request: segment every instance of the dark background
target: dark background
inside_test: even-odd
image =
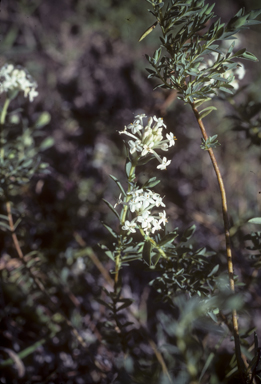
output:
[[[83,351],[63,323],[52,329],[47,301],[39,295],[30,281],[22,278],[22,271],[8,235],[2,236],[1,271],[1,335],[4,346],[18,353],[45,337],[45,342],[22,361],[27,369],[23,377],[19,379],[19,371],[9,364],[0,375],[1,383],[75,383],[112,382],[116,356],[99,341],[99,325],[103,317],[103,308],[94,300],[100,292],[99,287],[107,284],[90,255],[95,253],[108,271],[114,266],[96,245],[100,242],[109,244],[111,240],[101,220],[117,229],[117,222],[101,198],[107,199],[113,206],[118,197],[118,190],[108,174],[112,174],[124,182],[124,154],[122,141],[117,132],[132,121],[136,113],[163,116],[168,128],[178,139],[170,154],[172,162],[167,171],[156,174],[162,180],[156,191],[165,196],[169,221],[168,230],[178,227],[183,231],[192,224],[197,224],[197,231],[193,241],[199,247],[205,246],[216,251],[221,262],[225,265],[223,226],[219,192],[208,154],[200,149],[201,134],[190,109],[175,98],[172,103],[170,93],[162,90],[153,91],[154,83],[147,79],[145,53],[152,55],[159,44],[157,29],[139,44],[138,39],[147,27],[155,21],[148,12],[149,2],[134,0],[125,1],[109,0],[34,0],[2,0],[0,4],[0,65],[10,62],[25,66],[38,83],[39,96],[31,104],[21,96],[14,106],[22,106],[21,118],[27,118],[30,126],[42,111],[49,112],[51,119],[45,130],[46,138],[53,139],[53,145],[43,152],[42,159],[50,164],[50,175],[34,177],[29,186],[24,187],[16,198],[16,210],[23,212],[24,219],[19,234],[25,251],[38,250],[43,280],[55,298],[57,304],[80,331],[89,346],[88,351]],[[229,104],[215,99],[217,110],[204,120],[210,135],[218,134],[221,145],[216,151],[226,186],[233,238],[236,272],[243,281],[247,281],[252,272],[247,263],[245,245],[242,239],[244,234],[256,229],[245,221],[261,214],[261,194],[260,147],[252,146],[243,133],[231,132],[231,121],[225,117],[232,111]],[[147,285],[153,275],[142,270],[142,264],[136,264],[122,271],[125,296],[135,298],[137,311],[153,300],[155,294]],[[247,11],[261,7],[260,0],[237,1],[219,0],[213,11],[226,22],[243,6]],[[241,84],[249,84],[246,96],[260,102],[261,64],[244,61],[247,72]],[[261,26],[255,26],[241,35],[239,48],[246,48],[261,60]],[[249,302],[258,308],[260,288],[257,279],[251,288]],[[155,164],[149,163],[141,176],[145,178],[155,174]],[[248,323],[261,327],[257,320],[256,312],[253,308]],[[100,359],[106,360],[105,368],[97,368]],[[245,97],[240,94],[236,100],[241,103]],[[9,357],[2,351],[2,360]],[[148,317],[155,315],[148,310]],[[53,330],[55,337],[48,337]],[[78,234],[86,245],[79,241]]]

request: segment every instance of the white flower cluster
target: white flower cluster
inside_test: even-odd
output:
[[[121,134],[125,134],[132,138],[132,140],[127,141],[130,148],[130,153],[141,152],[141,157],[145,156],[149,153],[154,154],[160,164],[156,168],[163,170],[172,162],[165,157],[164,156],[162,160],[155,150],[160,149],[164,151],[168,151],[168,148],[175,145],[175,137],[172,132],[166,135],[167,139],[164,140],[162,135],[163,127],[166,128],[162,118],[150,117],[146,126],[144,128],[143,119],[144,118],[148,117],[144,114],[135,116],[134,122],[125,127],[124,131],[118,132]]]
[[[29,96],[29,100],[32,101],[39,94],[36,90],[37,84],[32,78],[28,72],[23,67],[19,66],[15,66],[11,64],[5,64],[0,70],[0,94],[4,92],[19,90],[17,91],[23,91],[25,97]]]
[[[237,67],[234,71],[230,70],[227,71],[223,74],[224,78],[227,78],[233,73],[235,77],[234,78],[230,83],[230,85],[232,85],[235,90],[238,90],[239,88],[239,80],[242,80],[244,77],[246,72],[245,69],[244,65],[241,63],[239,63]]]
[[[238,63],[238,65],[236,69],[232,70],[228,70],[222,74],[220,76],[226,79],[227,79],[232,75],[234,75],[234,77],[230,83],[236,91],[239,87],[239,80],[242,80],[244,77],[246,72],[245,69],[244,65],[242,63]],[[210,54],[214,57],[213,61],[212,59],[208,59],[206,63],[201,64],[199,67],[200,70],[210,69],[215,63],[217,59],[218,55],[218,54],[214,52]],[[206,84],[211,83],[209,84],[216,82],[214,81],[216,80],[212,79]]]
[[[151,232],[153,233],[157,230],[162,230],[161,224],[165,225],[167,221],[166,215],[165,211],[155,214],[151,214],[151,210],[155,207],[165,206],[160,195],[148,189],[147,190],[141,189],[137,189],[128,193],[128,195],[131,195],[131,199],[127,203],[130,209],[130,211],[138,215],[131,221],[126,220],[124,225],[121,229],[136,233],[136,228],[140,226],[144,230],[147,235]],[[119,203],[123,203],[122,202],[119,197]]]

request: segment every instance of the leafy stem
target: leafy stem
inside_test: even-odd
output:
[[[3,146],[4,144],[3,139],[4,141],[3,134],[3,126],[5,122],[7,112],[8,108],[9,105],[11,100],[7,97],[5,101],[4,105],[1,112],[0,121],[0,158],[2,163],[4,159],[4,148]]]
[[[41,281],[35,274],[32,269],[32,267],[28,267],[26,261],[25,256],[21,248],[20,243],[16,234],[16,226],[14,223],[10,199],[7,193],[5,193],[5,203],[8,221],[9,227],[11,234],[14,246],[19,258],[33,280],[35,284],[42,293],[46,296],[48,300],[53,306],[56,313],[57,311],[55,307],[54,308],[54,303],[51,297]],[[5,123],[8,108],[11,100],[10,98],[6,98],[4,105],[1,112],[0,121],[1,133],[0,131],[1,148],[0,153],[1,163],[4,159],[3,127]],[[86,344],[82,337],[77,330],[73,325],[69,319],[60,311],[60,314],[66,323],[70,328],[80,344],[84,347],[86,347]]]
[[[121,228],[121,236],[118,237],[118,250],[116,254],[115,261],[115,279],[114,277],[115,286],[115,288],[118,283],[119,279],[119,273],[121,266],[121,250],[123,246],[123,239],[127,236],[125,230],[124,232]],[[135,173],[137,161],[132,161],[130,170],[128,178],[128,187],[126,197],[126,203],[129,201],[131,197],[131,196],[127,193],[130,192],[132,188],[131,183],[135,177]],[[121,227],[125,222],[128,209],[128,205],[126,204],[123,207],[121,215]]]

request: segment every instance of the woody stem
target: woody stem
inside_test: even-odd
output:
[[[212,148],[209,148],[208,151],[210,157],[216,174],[219,186],[221,196],[223,216],[226,244],[227,262],[229,279],[231,291],[235,294],[234,273],[233,262],[232,257],[231,244],[229,228],[229,223],[228,214],[226,193],[223,180]],[[235,348],[236,356],[239,370],[243,375],[244,367],[241,355],[241,350],[240,343],[238,326],[237,313],[235,309],[232,312],[232,317],[234,333],[235,344]],[[192,102],[191,106],[200,128],[205,142],[208,138],[204,125],[201,119],[198,110]]]

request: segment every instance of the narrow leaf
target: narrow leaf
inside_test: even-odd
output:
[[[117,235],[113,230],[113,229],[104,223],[102,223],[105,228],[111,233],[113,237],[117,238],[118,236]]]
[[[8,217],[4,215],[0,214],[0,219],[5,219],[3,220],[9,221]]]
[[[18,218],[14,225],[14,232],[22,220],[21,218]]]
[[[120,182],[115,176],[111,175],[109,175],[112,179],[113,180],[115,181],[123,195],[126,196],[126,193],[122,186]]]
[[[150,267],[151,265],[151,255],[152,245],[150,241],[145,241],[142,254],[144,260]]]
[[[253,218],[247,221],[250,223],[255,224],[261,224],[261,217],[255,217],[257,218]]]
[[[213,106],[209,106],[211,107],[208,107],[204,109],[199,113],[200,117],[201,120],[209,114],[214,110],[217,110],[217,108]]]
[[[234,95],[234,91],[230,90],[232,89],[226,88],[223,86],[219,88],[221,91],[232,94],[233,95]]]
[[[252,61],[257,62],[259,61],[255,55],[250,52],[247,51],[243,53],[240,57],[244,59]]]
[[[40,145],[39,149],[42,151],[44,151],[44,150],[48,149],[54,145],[54,141],[55,142],[53,137],[47,137]]]
[[[25,368],[24,364],[18,354],[12,350],[8,348],[0,347],[0,349],[6,352],[10,357],[13,361],[18,373],[19,378],[23,377],[25,373]],[[10,359],[6,360],[7,361]],[[3,363],[2,366],[4,365]]]
[[[4,222],[0,222],[0,227],[4,227],[2,228],[9,230],[7,231],[11,231],[11,230],[8,224]]]
[[[193,235],[196,229],[196,227],[197,226],[193,225],[187,229],[182,236],[182,237],[180,241],[181,242],[185,242],[190,239]]]
[[[122,261],[130,262],[132,261],[141,259],[141,255],[128,255],[123,257],[122,256]]]
[[[211,100],[211,98],[206,98],[204,99],[199,99],[195,101],[194,102],[195,107],[198,107],[207,101]]]
[[[130,306],[133,302],[133,300],[131,299],[125,299],[123,304],[117,308],[117,312]],[[119,301],[121,301],[120,299]]]
[[[115,209],[106,199],[102,199],[105,203],[117,217],[119,220],[120,218],[120,217],[118,213]]]
[[[101,304],[108,308],[108,309],[112,310],[112,306],[101,299],[100,298],[96,298],[96,301]]]
[[[199,381],[200,382],[208,368],[215,356],[216,355],[212,352],[211,352],[207,359],[205,364],[203,368],[200,376]]]
[[[47,112],[43,112],[38,118],[35,124],[35,128],[39,129],[43,127],[48,124],[49,124],[49,123],[51,119],[51,117],[49,113]]]
[[[159,243],[160,246],[162,246],[166,244],[171,242],[178,236],[176,232],[171,232],[173,233],[170,233],[164,236],[160,242]]]
[[[158,23],[158,21],[157,21],[149,27],[141,36],[139,40],[139,42],[143,40],[147,35],[151,33]]]
[[[143,188],[152,188],[161,182],[159,181],[161,180],[157,180],[156,177],[154,177],[150,179],[146,182],[145,183],[143,186]]]
[[[126,162],[126,167],[125,168],[127,177],[129,177],[132,164],[130,160],[129,162],[128,158]]]
[[[105,253],[111,260],[115,262],[115,258],[113,256],[113,252],[108,250],[108,251],[105,252]]]
[[[207,276],[207,277],[211,277],[213,275],[217,272],[219,268],[219,264],[217,264]]]
[[[245,47],[244,49],[241,49],[236,52],[233,56],[234,57],[241,57],[241,55],[243,55],[246,51]]]

